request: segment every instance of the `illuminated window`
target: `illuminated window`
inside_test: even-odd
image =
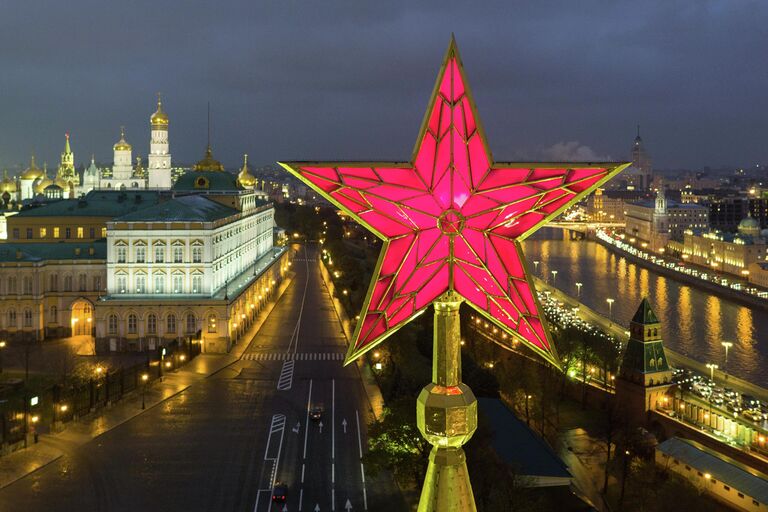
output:
[[[53,230],[53,238],[59,238],[60,236],[60,228],[58,227],[54,227]]]
[[[146,276],[142,275],[140,275],[136,277],[136,282],[135,293],[145,293],[146,289]]]
[[[183,275],[179,274],[180,275],[174,275],[173,278],[173,293],[183,293]]]
[[[120,263],[125,263],[126,261],[126,247],[117,247],[117,262]]]
[[[102,238],[106,238],[107,234],[107,230],[106,227],[102,227],[101,230],[101,236]]]
[[[117,289],[118,293],[126,293],[126,283],[127,281],[126,276],[122,275],[117,277]]]
[[[176,263],[182,263],[183,259],[183,247],[179,246],[174,246],[173,251],[173,262]]]
[[[43,227],[42,226],[39,230],[39,234],[40,238],[45,238],[47,234],[47,228]]]
[[[146,251],[145,247],[137,247],[136,250],[136,262],[139,263],[145,263],[146,257]]]
[[[77,227],[77,238],[80,239],[84,238],[84,231],[83,227]]]
[[[155,252],[154,261],[157,263],[163,263],[164,261],[165,247],[161,245],[159,245],[155,247]]]
[[[216,321],[216,315],[212,314],[208,316],[208,332],[211,333],[215,333],[217,332]]]
[[[192,277],[192,293],[202,293],[202,277],[198,275]]]
[[[156,274],[154,277],[154,292],[160,294],[165,293],[165,276],[161,274]]]
[[[197,246],[192,248],[192,255],[193,263],[198,263],[202,262],[202,247]]]

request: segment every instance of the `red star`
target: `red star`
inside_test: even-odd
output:
[[[557,365],[557,357],[542,316],[519,242],[630,164],[606,163],[494,163],[480,125],[454,40],[450,43],[437,83],[410,163],[281,163],[285,168],[382,239],[383,247],[346,362],[368,351],[420,313],[445,292],[453,290],[497,326]],[[507,348],[513,345],[506,335],[496,341]]]

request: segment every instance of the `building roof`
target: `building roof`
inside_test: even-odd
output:
[[[694,441],[673,437],[657,445],[656,449],[669,456],[702,472],[708,473],[715,479],[764,504],[768,502],[768,476],[704,446]]]
[[[674,209],[704,210],[708,211],[707,207],[700,205],[696,203],[683,203],[673,200],[667,199],[667,210]],[[639,201],[631,203],[630,204],[646,208],[655,209],[655,200],[646,199],[646,200]]]
[[[149,191],[95,190],[88,193],[84,198],[76,199],[68,199],[46,204],[41,206],[33,206],[23,209],[18,213],[17,217],[43,217],[74,216],[105,217],[114,218],[157,204],[160,196],[157,191]]]
[[[655,324],[660,323],[658,319],[652,309],[650,303],[647,298],[644,297],[638,309],[633,317],[631,321],[635,323],[646,324]]]
[[[237,191],[242,190],[237,183],[236,177],[230,173],[225,171],[193,171],[187,172],[181,176],[171,188],[175,191]]]
[[[494,433],[492,444],[494,449],[501,459],[512,466],[518,474],[522,476],[570,479],[571,477],[566,466],[547,444],[519,419],[498,399],[480,397],[478,401],[478,410],[488,418]]]
[[[0,244],[0,262],[36,262],[50,260],[105,260],[107,256],[106,239],[87,243],[66,243],[62,242],[54,243],[6,243]],[[94,253],[90,254],[92,248]]]
[[[237,214],[239,211],[211,200],[201,195],[188,195],[167,200],[153,206],[129,213],[115,219],[116,221],[145,222],[210,222]]]

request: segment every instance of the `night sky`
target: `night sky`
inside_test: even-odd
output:
[[[206,103],[211,102],[213,153],[228,166],[237,166],[246,151],[254,166],[276,160],[408,160],[451,32],[455,33],[465,67],[496,160],[628,158],[637,122],[657,168],[768,164],[768,3],[763,1],[515,1],[452,2],[360,1],[122,1],[87,0],[7,1],[0,4],[0,167],[12,169],[34,152],[54,168],[69,130],[78,166],[95,153],[97,160],[109,162],[122,124],[136,154],[146,155],[149,143],[148,119],[155,107],[155,93],[161,90],[171,121],[170,141],[174,162],[193,162],[201,157],[206,145]]]

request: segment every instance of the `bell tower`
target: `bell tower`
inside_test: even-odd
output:
[[[156,189],[170,189],[172,185],[171,174],[171,155],[169,152],[169,143],[168,132],[169,118],[163,109],[160,94],[158,92],[157,109],[150,118],[151,133],[150,150],[148,157],[148,187]]]

